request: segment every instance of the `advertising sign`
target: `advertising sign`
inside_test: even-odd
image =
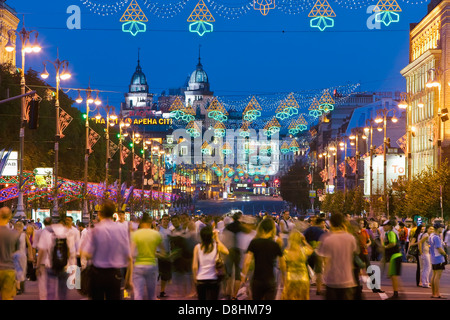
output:
[[[53,188],[53,168],[36,168],[34,169],[35,179],[35,184],[37,188]]]
[[[386,161],[387,159],[387,171],[386,180],[388,188],[392,185],[397,182],[400,176],[405,176],[405,163],[406,163],[404,155],[398,154],[387,154]],[[373,171],[372,176],[373,181],[372,188],[372,194],[379,194],[384,192],[384,160],[382,155],[374,155],[372,162]],[[370,195],[370,157],[364,158],[364,195]]]
[[[5,176],[17,176],[18,172],[18,152],[16,151],[12,151],[9,156],[5,166],[3,168],[2,172],[0,172],[0,175]]]

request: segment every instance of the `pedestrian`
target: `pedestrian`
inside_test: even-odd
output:
[[[186,234],[187,230],[183,229],[179,215],[174,215],[171,219],[173,229],[169,237],[170,247],[172,254],[171,258],[172,266],[172,273],[173,283],[175,287],[175,294],[185,298],[191,291],[191,276],[192,256],[193,252],[190,248]]]
[[[319,247],[320,243],[320,239],[325,232],[325,218],[317,217],[313,222],[313,224],[304,231],[304,235],[306,240],[311,247],[315,250]],[[317,255],[314,250],[313,252],[308,258],[308,264],[314,272],[315,278],[316,291],[316,295],[321,295],[322,293],[323,277],[322,279],[323,269],[323,263],[321,257]]]
[[[37,218],[36,222],[35,223],[35,224],[38,229],[42,229],[42,223],[40,222],[40,218]]]
[[[102,208],[98,215],[100,222],[96,223],[94,228],[87,234],[87,239],[84,241],[82,255],[88,260],[92,260],[92,274],[90,286],[91,290],[90,297],[94,300],[121,300],[121,287],[122,277],[121,268],[127,268],[127,272],[125,276],[125,289],[132,290],[132,282],[131,277],[133,269],[133,262],[130,247],[130,240],[128,230],[113,221],[113,217],[116,207],[112,200],[107,200],[102,204]]]
[[[280,236],[283,241],[283,249],[287,247],[288,239],[290,231],[294,228],[294,224],[290,215],[290,212],[286,209],[282,214],[279,220],[280,234]]]
[[[403,262],[407,262],[406,252],[406,245],[408,237],[408,230],[405,225],[401,220],[398,225],[399,225],[398,234],[399,239],[400,251],[402,254],[402,260]]]
[[[416,227],[416,228],[413,232],[411,238],[410,236],[409,253],[412,257],[413,256],[416,262],[416,286],[418,287],[422,286],[421,273],[422,267],[421,269],[422,262],[420,258],[419,246],[419,242],[418,240],[424,229],[424,226],[421,224]]]
[[[47,278],[45,265],[42,260],[40,260],[36,257],[36,274],[38,283],[39,299],[42,300],[47,300]],[[36,251],[38,251],[38,244],[40,240],[40,237],[43,232],[49,232],[44,229],[38,229],[35,234],[35,240],[33,244]],[[52,217],[47,217],[43,219],[44,228],[46,228],[52,224]],[[38,265],[38,259],[39,263]]]
[[[238,244],[238,238],[240,234],[243,230],[240,220],[243,215],[242,211],[238,211],[233,214],[231,223],[227,223],[222,233],[221,239],[222,239],[224,244],[227,248],[229,252],[225,259],[226,270],[227,272],[227,277],[225,285],[225,290],[226,300],[234,299],[240,285],[241,271],[241,264],[242,256],[241,251]]]
[[[24,223],[20,220],[15,223],[15,229],[19,236],[19,246],[18,250],[14,254],[14,260],[16,272],[16,284],[17,296],[25,292],[25,283],[27,268],[27,247],[26,234],[24,231]]]
[[[440,291],[440,280],[442,273],[445,269],[445,265],[447,264],[448,258],[447,254],[444,249],[444,245],[441,236],[444,226],[440,222],[436,222],[433,227],[434,227],[434,233],[431,234],[429,238],[431,263],[433,272],[431,280],[432,294],[431,298],[444,299],[447,297],[441,296]]]
[[[35,267],[36,259],[36,250],[33,244],[34,244],[35,238],[35,229],[33,225],[30,224],[26,226],[26,232],[25,230],[26,238],[27,259],[26,278],[27,280],[36,281],[36,271]]]
[[[370,260],[373,261],[379,261],[380,259],[381,243],[381,238],[378,223],[375,221],[370,221],[369,226],[370,230],[368,231],[370,236],[371,242],[371,247]]]
[[[58,223],[52,224],[45,228],[39,238],[39,241],[37,245],[38,250],[37,265],[45,265],[45,269],[47,285],[46,289],[47,293],[47,300],[67,300],[67,283],[68,275],[66,271],[69,265],[76,259],[75,240],[66,225],[66,218],[63,214]],[[40,267],[37,271],[37,275],[39,278],[42,271]]]
[[[346,230],[345,225],[346,219],[342,214],[332,213],[330,219],[331,232],[323,234],[320,240],[320,246],[316,251],[319,256],[323,257],[324,261],[324,269],[323,278],[326,289],[325,299],[329,300],[353,300],[354,298],[356,283],[353,273],[354,263],[354,255],[358,253],[358,247],[355,237]]]
[[[308,257],[312,254],[314,250],[307,242],[304,235],[297,230],[294,230],[290,232],[287,246],[283,253],[283,257],[285,265],[281,269],[285,268],[286,272],[283,280],[284,286],[281,298],[283,300],[309,300],[310,282],[307,266]]]
[[[386,220],[382,225],[385,232],[384,241],[384,261],[389,263],[389,268],[388,275],[391,279],[393,290],[393,295],[387,299],[394,300],[399,299],[400,277],[401,273],[402,259],[402,255],[400,251],[400,247],[398,238],[397,234],[393,230],[396,222],[392,220]]]
[[[277,286],[275,270],[277,261],[280,267],[284,266],[282,259],[281,241],[275,242],[276,232],[276,228],[274,220],[270,217],[266,217],[260,222],[257,228],[257,235],[250,243],[245,256],[241,279],[242,284],[246,282],[250,267],[254,262],[254,269],[250,284],[251,292],[253,300],[275,300],[277,292]]]
[[[169,227],[170,218],[168,214],[164,214],[161,218],[161,223],[159,226],[158,230],[161,235],[164,248],[167,255],[166,256],[160,255],[158,258],[158,266],[160,282],[160,291],[159,298],[166,298],[168,297],[165,291],[168,283],[172,278],[172,264],[170,258],[171,253],[170,244],[170,236],[172,231]]]
[[[430,284],[432,271],[431,262],[429,238],[432,233],[434,233],[434,226],[429,225],[425,228],[425,232],[419,236],[419,240],[418,247],[420,255],[420,258],[422,261],[421,277],[422,287],[427,288],[431,288]]]
[[[204,226],[200,232],[200,237],[201,241],[194,249],[193,255],[192,270],[195,283],[196,283],[198,299],[201,300],[218,300],[220,289],[220,281],[218,278],[216,271],[216,261],[220,254],[226,255],[230,252],[220,240],[218,236],[218,230],[213,230],[212,226]]]
[[[13,255],[19,248],[19,236],[17,232],[9,228],[8,224],[11,220],[12,214],[11,210],[7,207],[2,207],[0,210],[0,296],[1,300],[13,300],[16,295],[16,274]]]
[[[131,237],[131,252],[136,252],[135,260],[133,270],[134,300],[144,300],[145,296],[146,296],[148,300],[156,300],[156,291],[158,272],[156,253],[158,246],[161,255],[166,255],[165,251],[162,245],[162,237],[158,231],[151,229],[151,224],[152,220],[148,214],[149,213],[144,213],[140,221],[139,227],[137,231],[132,232]]]

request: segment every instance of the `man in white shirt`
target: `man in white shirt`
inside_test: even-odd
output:
[[[331,232],[323,234],[320,239],[320,245],[317,250],[317,254],[324,258],[324,267],[323,280],[326,286],[326,300],[353,300],[357,284],[354,277],[353,268],[354,255],[359,251],[355,237],[345,230],[345,217],[340,214],[332,214],[330,219],[331,227]]]

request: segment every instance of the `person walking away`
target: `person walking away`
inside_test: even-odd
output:
[[[431,263],[431,259],[429,247],[430,247],[429,240],[429,236],[434,233],[434,227],[430,225],[426,227],[425,232],[420,235],[419,237],[418,250],[419,248],[420,257],[422,260],[422,268],[421,275],[422,287],[427,288],[431,288],[430,284],[432,271]]]
[[[172,278],[172,264],[169,257],[171,253],[170,244],[170,236],[172,231],[169,227],[170,220],[169,215],[165,214],[161,217],[161,223],[159,226],[159,231],[161,235],[163,243],[164,248],[167,255],[167,257],[160,255],[158,258],[158,263],[159,277],[161,282],[160,285],[160,291],[159,298],[167,298],[167,295],[165,291],[168,283]]]
[[[345,229],[345,217],[341,214],[332,213],[330,218],[331,232],[323,234],[320,240],[320,245],[316,251],[319,256],[323,257],[324,261],[324,271],[323,278],[326,288],[326,300],[354,300],[355,289],[357,285],[353,273],[354,254],[358,254],[358,247],[355,237]]]
[[[204,226],[200,232],[200,237],[201,241],[194,249],[193,255],[192,270],[195,283],[196,283],[198,299],[201,300],[218,300],[220,289],[220,282],[218,279],[216,272],[216,261],[220,253],[226,255],[230,252],[220,240],[218,236],[218,230],[213,230],[211,226]]]
[[[47,284],[46,288],[47,292],[47,300],[67,300],[67,283],[68,275],[66,271],[68,266],[76,260],[75,241],[66,226],[66,216],[61,216],[60,220],[57,224],[52,224],[45,228],[39,238],[39,241],[37,245],[38,250],[37,265],[45,265],[45,270],[44,272],[41,268],[37,269],[37,276],[40,277],[42,272],[46,273],[46,278]]]
[[[18,250],[14,254],[14,258],[16,273],[16,282],[17,296],[25,292],[25,284],[27,265],[27,259],[26,238],[26,234],[24,231],[24,225],[22,221],[17,221],[14,226],[16,231],[19,235],[19,242],[20,244]]]
[[[402,257],[400,250],[399,242],[397,234],[393,230],[395,225],[395,221],[387,220],[383,224],[383,230],[385,231],[384,244],[384,258],[386,262],[389,262],[389,268],[388,275],[391,279],[393,290],[393,296],[390,297],[389,300],[394,300],[399,299],[400,277],[401,273]]]
[[[408,230],[403,222],[399,222],[399,226],[398,233],[399,240],[400,250],[402,254],[402,262],[407,262],[406,251],[406,245],[408,237]]]
[[[275,221],[269,217],[263,219],[259,224],[257,228],[257,236],[250,243],[246,253],[241,279],[242,284],[246,282],[250,267],[254,262],[254,271],[250,283],[252,298],[254,300],[273,300],[276,298],[277,288],[275,269],[277,261],[283,274],[284,261],[282,261],[282,252],[281,248],[282,244],[275,241],[276,231]]]
[[[92,300],[121,300],[121,287],[122,277],[121,268],[127,268],[127,272],[125,276],[125,289],[132,290],[132,282],[131,277],[133,269],[133,262],[130,247],[130,240],[128,230],[113,221],[113,216],[116,208],[115,203],[110,200],[105,200],[99,213],[100,222],[96,223],[94,228],[87,233],[87,238],[83,244],[82,257],[84,256],[92,261],[93,271],[91,282],[91,295]]]
[[[36,258],[36,274],[38,283],[39,299],[42,300],[47,300],[47,278],[45,266],[41,259],[38,265],[38,258]],[[37,253],[39,249],[37,245],[39,242],[41,234],[49,231],[41,228],[35,231],[35,237],[33,245]],[[44,228],[46,228],[52,224],[52,217],[47,217],[43,220]]]
[[[36,271],[35,267],[36,259],[36,250],[34,245],[35,237],[35,226],[30,224],[26,226],[26,230],[25,232],[26,236],[25,241],[26,239],[27,261],[26,274],[26,278],[27,280],[36,281]]]
[[[325,232],[325,219],[318,217],[313,221],[313,224],[304,231],[305,238],[308,243],[314,250],[318,248],[320,244],[320,239]],[[316,291],[316,295],[321,295],[323,281],[322,277],[323,271],[323,263],[321,257],[317,255],[315,251],[308,257],[308,262],[309,266],[313,269],[315,276]]]
[[[409,250],[410,254],[411,255],[415,258],[416,262],[416,286],[419,287],[423,285],[422,282],[421,278],[422,262],[420,258],[419,245],[419,238],[421,235],[424,229],[425,229],[423,225],[421,224],[422,225],[418,225],[412,234],[410,238]]]
[[[440,237],[444,227],[441,223],[438,222],[434,224],[434,233],[431,234],[429,238],[431,263],[433,272],[431,280],[432,294],[431,298],[446,299],[446,297],[440,295],[440,280],[442,273],[445,269],[446,263],[447,265],[448,257],[444,249],[443,241]]]
[[[0,210],[0,296],[1,300],[13,300],[16,295],[16,274],[13,255],[19,248],[20,244],[19,239],[19,234],[15,231],[9,228],[8,224],[12,216],[11,210],[7,207],[2,207]]]
[[[158,269],[156,255],[156,251],[159,246],[161,256],[166,254],[162,242],[162,237],[158,231],[151,229],[151,219],[148,213],[144,213],[142,217],[137,231],[131,233],[131,252],[136,252],[136,254],[133,271],[134,300],[144,300],[146,294],[148,300],[156,300],[156,289],[158,273]]]
[[[296,230],[293,230],[290,234],[288,240],[288,245],[283,254],[283,257],[285,265],[285,270],[283,282],[284,286],[281,298],[283,300],[309,300],[309,292],[310,286],[309,275],[307,267],[307,261],[309,256],[313,253],[313,249],[307,242],[303,234]]]
[[[227,248],[230,251],[225,260],[225,262],[227,273],[226,285],[225,286],[227,299],[234,299],[240,285],[241,269],[241,264],[242,256],[240,248],[239,250],[238,239],[239,235],[243,232],[242,222],[241,224],[240,220],[243,215],[242,212],[238,211],[232,217],[232,222],[226,225],[222,234],[223,243]]]

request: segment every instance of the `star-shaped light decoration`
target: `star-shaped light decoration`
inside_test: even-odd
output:
[[[308,17],[311,17],[310,24],[311,28],[317,28],[321,31],[324,31],[328,27],[334,27],[334,19],[333,19],[336,15],[327,0],[317,0],[314,6],[308,15]]]
[[[214,18],[203,0],[200,0],[192,12],[187,21],[192,23],[189,26],[189,31],[198,33],[199,36],[203,36],[204,34],[209,32],[213,32],[213,26],[212,22],[216,22]]]
[[[375,19],[376,22],[380,22],[385,24],[387,27],[391,23],[399,22],[399,14],[395,12],[400,12],[402,11],[396,0],[379,0],[373,11],[374,12],[376,12]]]
[[[144,13],[139,6],[136,0],[132,0],[128,6],[126,10],[120,19],[120,22],[124,22],[122,25],[122,32],[128,32],[135,36],[140,32],[146,32],[146,24],[143,22],[148,22],[148,20]]]

